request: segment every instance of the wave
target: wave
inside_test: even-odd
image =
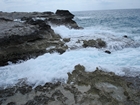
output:
[[[69,29],[64,26],[59,26],[61,27],[53,27],[53,28],[57,34],[58,33],[62,38],[71,38],[71,41],[66,44],[70,47],[68,48],[81,48],[83,43],[82,44],[82,40],[98,39],[99,38],[103,40],[107,43],[107,49],[112,51],[121,50],[125,48],[135,48],[140,47],[140,40],[137,39],[140,39],[140,36],[134,36],[132,37],[131,35],[124,33],[118,33],[111,31],[113,30],[108,30],[108,28],[104,27],[88,27],[82,30],[79,30]],[[81,43],[77,43],[78,40],[81,40]],[[127,35],[127,38],[123,36]]]
[[[140,48],[133,49],[131,48],[126,49],[119,51],[114,52],[110,55],[105,53],[100,50],[98,50],[95,48],[82,48],[84,49],[80,49],[68,51],[61,55],[57,53],[55,53],[51,54],[47,53],[35,59],[31,59],[26,61],[19,64],[12,64],[7,66],[1,67],[0,68],[0,86],[2,86],[13,85],[17,83],[22,79],[26,79],[26,82],[31,85],[32,84],[40,85],[45,83],[47,82],[51,82],[54,78],[58,79],[62,78],[66,80],[67,80],[67,73],[72,71],[73,70],[75,65],[80,64],[85,66],[87,71],[93,71],[98,67],[105,71],[109,71],[114,72],[118,75],[128,75],[129,73],[134,74],[130,76],[139,76],[140,76],[140,56],[140,52],[139,54]]]
[[[70,42],[65,43],[70,48],[66,52],[61,55],[57,53],[51,54],[47,53],[34,59],[32,59],[15,64],[10,63],[6,66],[0,67],[0,87],[4,86],[5,87],[10,85],[14,85],[20,81],[23,80],[27,82],[27,84],[36,86],[38,85],[42,85],[47,82],[51,82],[55,79],[64,79],[65,82],[68,78],[67,73],[73,71],[75,65],[80,64],[86,67],[86,71],[94,71],[97,67],[105,71],[109,72],[113,72],[118,75],[124,76],[140,77],[140,47],[139,22],[138,22],[140,18],[138,18],[136,23],[135,18],[130,18],[131,16],[140,16],[137,12],[136,15],[131,10],[131,13],[126,12],[123,16],[124,11],[120,11],[116,12],[112,11],[106,12],[103,11],[91,12],[92,11],[84,13],[79,13],[75,19],[79,25],[84,27],[84,30],[79,30],[69,29],[64,26],[54,27],[53,25],[52,27],[56,33],[57,33],[63,38],[71,38]],[[107,46],[108,47],[100,49],[94,48],[82,48],[83,40],[97,39],[100,38],[106,42]],[[110,50],[111,54],[104,53],[105,50]],[[124,22],[128,22],[128,19],[134,25],[127,24]],[[111,16],[115,16],[115,21]]]

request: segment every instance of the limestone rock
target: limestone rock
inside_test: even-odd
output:
[[[52,83],[47,83],[41,86],[42,85],[40,85],[35,88],[31,88],[31,86],[26,85],[26,81],[17,84],[16,86],[0,90],[0,101],[1,105],[53,105],[139,105],[140,103],[140,92],[139,84],[140,82],[138,78],[130,77],[122,77],[118,76],[111,72],[105,72],[98,69],[93,72],[87,72],[85,71],[85,67],[79,64],[75,66],[75,69],[71,72],[73,73],[68,73],[68,79],[67,83],[61,82],[60,81]]]
[[[106,47],[106,42],[100,39],[95,39],[97,40],[91,39],[93,40],[87,40],[89,41],[85,40],[83,42],[83,47],[94,47],[99,48]]]

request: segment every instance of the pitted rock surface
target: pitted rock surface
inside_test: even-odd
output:
[[[140,103],[140,92],[139,88],[133,88],[138,86],[139,85],[139,81],[134,82],[132,81],[138,79],[136,78],[122,77],[118,76],[111,72],[106,72],[102,71],[97,68],[94,72],[87,72],[85,71],[85,67],[81,65],[76,65],[75,68],[72,73],[68,73],[68,78],[67,83],[58,82],[54,83],[47,83],[42,86],[40,85],[35,88],[32,88],[24,83],[22,87],[22,84],[21,84],[12,88],[2,89],[1,88],[0,95],[0,101],[1,105],[139,105]]]

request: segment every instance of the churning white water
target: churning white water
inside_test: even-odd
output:
[[[67,73],[73,71],[75,65],[79,64],[84,65],[87,71],[94,71],[97,67],[105,71],[110,71],[116,73],[117,75],[138,76],[140,77],[140,37],[139,33],[140,25],[136,23],[135,19],[139,19],[136,14],[131,16],[130,18],[127,12],[127,16],[122,14],[118,11],[119,12],[115,11],[111,14],[111,12],[101,12],[101,13],[93,11],[89,11],[87,16],[86,12],[81,12],[75,13],[76,15],[75,21],[77,21],[79,25],[83,26],[84,28],[83,30],[79,30],[69,29],[64,26],[56,27],[52,27],[56,33],[60,34],[62,38],[71,38],[71,42],[65,43],[70,47],[67,51],[61,55],[57,53],[51,54],[47,53],[34,59],[27,60],[21,63],[13,64],[12,63],[6,66],[0,67],[0,86],[14,85],[22,79],[26,80],[27,83],[36,85],[43,84],[47,82],[50,82],[55,79],[67,79]],[[107,43],[107,48],[98,49],[96,48],[82,48],[82,41],[77,43],[78,40],[83,40],[96,39],[100,38]],[[105,49],[111,51],[111,54],[104,53]],[[116,12],[118,13],[115,18],[114,12]],[[128,38],[123,37],[126,34]],[[104,13],[104,16],[100,15]],[[129,22],[129,19],[133,20]],[[132,21],[134,22],[132,25]]]

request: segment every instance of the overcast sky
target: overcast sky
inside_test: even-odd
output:
[[[96,10],[113,9],[127,9],[136,8],[140,8],[140,0],[0,0],[0,11],[10,12],[17,11],[27,12],[38,11],[51,11],[55,12],[58,9],[67,9],[71,11],[75,11],[92,10]]]

